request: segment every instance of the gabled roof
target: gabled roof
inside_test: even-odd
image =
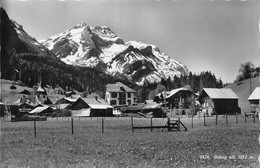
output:
[[[44,92],[45,93],[46,92],[40,85],[36,91],[37,92]]]
[[[136,91],[132,89],[120,82],[115,83],[117,84],[107,84],[106,86],[106,90],[109,92],[132,92],[132,93],[136,92]]]
[[[36,113],[40,113],[48,109],[52,110],[52,108],[48,106],[43,106],[41,107],[37,107],[28,113],[32,114]]]
[[[152,100],[145,100],[144,104],[158,104]]]
[[[255,89],[249,97],[248,100],[260,100],[260,87],[256,87]]]
[[[76,102],[78,98],[77,99],[73,99],[68,97],[64,97],[62,98],[58,100],[57,100],[55,104],[60,104],[61,101],[64,100],[68,103],[72,103]]]
[[[112,106],[107,103],[104,99],[99,99],[83,98],[78,98],[82,100],[92,108],[95,109],[102,109],[109,108],[113,108]]]
[[[23,94],[30,95],[31,93],[31,92],[25,89],[23,91],[19,92],[19,94]]]
[[[180,91],[188,91],[193,92],[188,89],[184,87],[181,88],[178,88],[170,91],[169,94],[165,97],[168,98],[174,95]]]
[[[204,88],[200,95],[199,95],[198,99],[200,99],[203,94],[204,91],[211,99],[239,99],[239,98],[231,89],[227,88],[220,88],[222,89],[214,88]]]

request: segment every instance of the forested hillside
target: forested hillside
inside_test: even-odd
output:
[[[137,94],[139,100],[143,101],[147,99],[152,99],[156,96],[155,95],[165,90],[168,91],[178,88],[183,87],[188,84],[190,88],[194,93],[196,93],[202,90],[202,88],[223,88],[224,85],[221,79],[217,79],[213,73],[209,71],[205,71],[207,72],[202,72],[199,74],[193,74],[191,71],[188,76],[185,76],[181,75],[180,77],[174,76],[174,80],[169,79],[171,78],[165,79],[162,78],[160,83],[149,83],[145,81],[143,86],[141,87],[136,87],[137,92],[138,90],[138,96]]]

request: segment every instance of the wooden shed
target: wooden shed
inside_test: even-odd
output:
[[[251,111],[254,112],[260,112],[260,108],[259,110],[260,106],[260,87],[256,87],[255,89],[249,97],[248,100],[250,103],[251,107]]]
[[[72,111],[72,116],[94,116],[92,117],[101,116],[113,116],[113,107],[110,105],[103,99],[93,98],[95,99],[89,98],[78,98],[76,102],[72,104],[70,108]]]
[[[202,109],[206,111],[208,115],[213,114],[232,114],[241,113],[241,111],[239,107],[238,106],[238,97],[231,89],[227,88],[217,89],[219,88],[204,88],[200,94],[197,99],[201,103],[202,107]]]

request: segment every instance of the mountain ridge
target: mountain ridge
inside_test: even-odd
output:
[[[75,26],[56,35],[52,36],[42,43],[44,45],[65,63],[73,65],[97,68],[110,75],[124,77],[136,84],[142,85],[146,79],[149,82],[159,82],[163,78],[167,78],[169,77],[173,79],[174,76],[187,75],[189,71],[186,66],[171,58],[167,55],[161,52],[155,45],[134,41],[124,42],[123,39],[118,36],[107,26],[102,26],[90,27],[84,21]]]

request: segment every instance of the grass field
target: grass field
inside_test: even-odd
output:
[[[160,129],[148,130],[136,130],[132,134],[130,118],[104,118],[104,135],[101,131],[101,118],[79,118],[74,118],[74,135],[71,134],[71,118],[51,118],[46,121],[36,122],[37,136],[38,137],[34,138],[33,122],[13,122],[1,121],[1,167],[63,167],[149,167],[259,167],[260,146],[258,140],[260,133],[260,123],[258,119],[254,124],[252,118],[248,118],[246,124],[243,118],[239,118],[237,125],[234,117],[229,117],[227,126],[225,118],[219,117],[218,125],[215,125],[215,118],[206,118],[206,127],[203,123],[203,118],[194,118],[194,127],[191,129],[191,118],[181,118],[181,121],[187,126],[188,131],[173,132],[163,131]],[[134,126],[150,126],[150,119],[138,118],[134,118]],[[164,125],[167,119],[153,119],[153,125]]]

